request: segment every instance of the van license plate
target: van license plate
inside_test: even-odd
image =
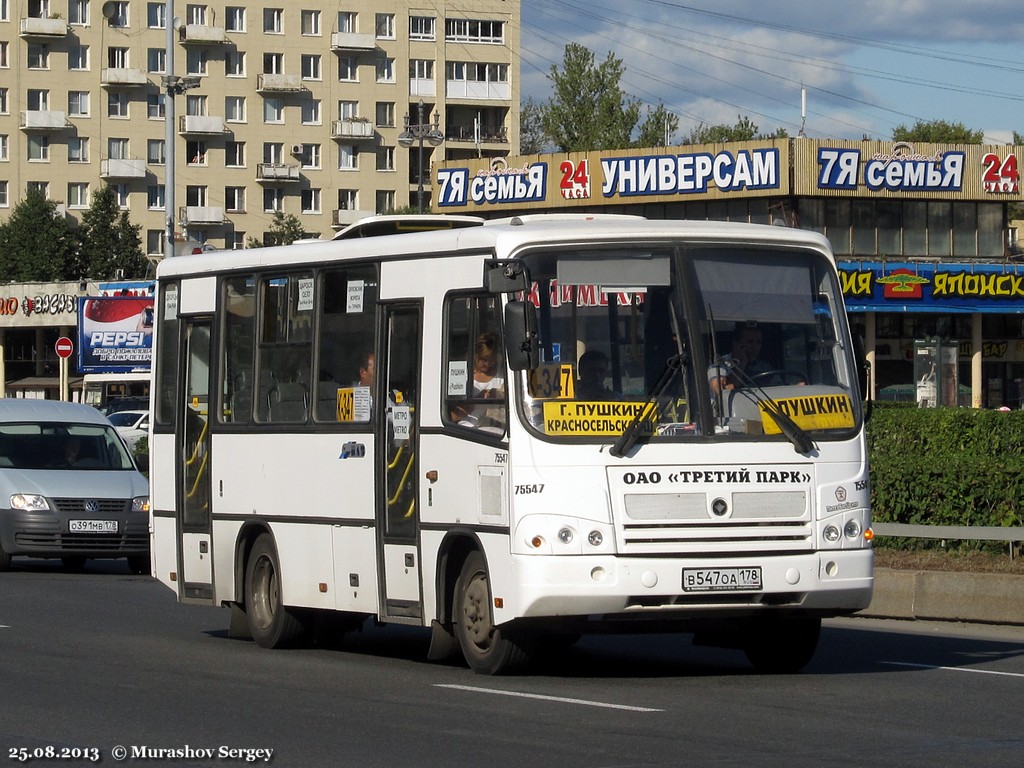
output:
[[[69,532],[100,533],[118,533],[118,521],[114,520],[69,520]]]
[[[762,575],[760,567],[737,567],[735,568],[716,568],[684,569],[682,573],[682,587],[685,592],[697,592],[743,590],[762,590]]]

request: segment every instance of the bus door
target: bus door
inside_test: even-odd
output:
[[[211,319],[196,319],[183,321],[185,369],[181,373],[183,379],[176,441],[179,485],[177,499],[180,562],[179,569],[182,599],[212,600],[212,545],[209,413],[211,382],[210,352],[211,348]]]
[[[421,331],[420,307],[404,305],[386,307],[386,331],[382,363],[377,365],[377,371],[382,380],[375,399],[376,420],[383,437],[378,442],[377,463],[376,513],[380,552],[380,579],[382,595],[383,615],[393,620],[407,619],[419,623],[422,612],[418,542],[418,425]]]

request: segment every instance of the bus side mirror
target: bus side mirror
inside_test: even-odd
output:
[[[529,286],[529,278],[525,267],[521,261],[514,260],[498,260],[485,262],[484,268],[485,272],[484,278],[486,289],[492,294],[513,293],[528,290]]]
[[[539,354],[536,331],[538,325],[536,309],[533,304],[527,301],[511,300],[506,303],[504,310],[504,341],[509,366],[513,371],[532,370],[539,365]]]

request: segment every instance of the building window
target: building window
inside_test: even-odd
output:
[[[282,53],[264,53],[263,58],[263,74],[284,74],[284,58]]]
[[[378,83],[391,83],[395,82],[394,58],[384,58],[377,61],[376,69],[376,79]]]
[[[7,41],[0,41],[0,68],[9,68],[9,45]]]
[[[303,10],[301,13],[301,34],[308,36],[321,36],[321,15],[319,10]]]
[[[377,190],[375,196],[375,202],[376,204],[375,213],[383,214],[395,210],[395,192],[392,190]]]
[[[88,117],[90,110],[90,91],[69,91],[68,96],[68,112],[70,117]]]
[[[436,21],[434,17],[416,16],[410,16],[409,23],[410,21],[409,35],[411,40],[433,41],[436,37]]]
[[[230,240],[227,244],[231,249],[236,250],[244,249],[246,236],[244,231],[239,231],[235,230],[229,236]]]
[[[229,32],[245,32],[246,28],[246,8],[242,7],[227,7],[225,13],[226,18],[225,23],[225,29]]]
[[[191,94],[186,96],[186,115],[193,116],[204,116],[208,115],[208,97],[205,95],[193,95]]]
[[[129,184],[119,183],[117,184],[111,185],[115,194],[116,203],[119,208],[126,210],[129,208]]]
[[[246,73],[246,69],[245,65],[246,59],[246,55],[244,51],[240,51],[235,50],[225,52],[225,68],[226,76],[231,77],[244,77]]]
[[[343,120],[351,120],[357,118],[359,114],[358,101],[350,100],[340,100],[338,103],[338,119]]]
[[[338,80],[342,82],[356,82],[358,79],[357,74],[358,72],[356,59],[353,57],[343,56],[338,58]]]
[[[0,181],[0,207],[6,208],[9,207],[8,181]]]
[[[49,109],[49,92],[45,89],[29,89],[27,93],[27,106],[29,111],[45,111]]]
[[[107,67],[118,69],[128,68],[130,65],[130,50],[125,47],[109,47],[107,57]]]
[[[186,188],[186,206],[205,207],[208,205],[208,188],[204,185],[188,185]]]
[[[322,149],[320,144],[303,143],[303,151],[300,157],[300,163],[303,168],[312,169],[317,169],[321,168]]]
[[[84,71],[89,69],[89,45],[73,45],[69,48],[68,55],[68,66],[70,70]]]
[[[318,125],[322,124],[321,111],[321,101],[318,99],[311,99],[302,103],[301,110],[301,115],[302,123],[306,125]]]
[[[264,123],[270,123],[279,124],[284,122],[284,101],[280,98],[264,98]]]
[[[129,2],[126,0],[108,0],[104,5],[104,15],[107,19],[109,26],[123,28],[129,26]]]
[[[356,148],[352,145],[340,144],[338,147],[339,155],[338,170],[356,170],[358,166],[357,161],[357,155]]]
[[[166,2],[149,2],[147,5],[147,27],[154,29],[166,29]]]
[[[49,49],[46,44],[28,44],[28,52],[27,65],[29,69],[48,69],[48,61]]]
[[[434,61],[430,60],[411,59],[410,64],[409,75],[411,80],[434,80]]]
[[[69,12],[68,16],[69,24],[76,26],[84,26],[89,24],[89,0],[69,0],[68,6]]]
[[[108,92],[108,117],[115,118],[123,118],[127,119],[129,116],[129,101],[128,94],[123,92]]]
[[[5,134],[0,134],[0,161],[9,161],[9,137]]]
[[[208,74],[208,60],[209,54],[207,50],[203,49],[189,48],[186,53],[186,70],[188,75],[202,76]]]
[[[376,170],[381,171],[394,171],[394,147],[389,147],[385,146],[376,148]]]
[[[246,120],[246,97],[242,96],[227,96],[225,99],[225,118],[227,122],[244,123]]]
[[[303,189],[301,192],[301,209],[302,213],[311,214],[317,214],[321,212],[321,189]]]
[[[69,137],[67,145],[68,149],[68,161],[74,163],[85,163],[89,162],[89,138],[77,136],[75,137]]]
[[[147,68],[150,73],[166,73],[166,50],[163,48],[149,48],[147,51]]]
[[[26,190],[36,192],[43,196],[44,199],[49,199],[49,182],[43,181],[31,181],[31,180],[26,183]]]
[[[203,5],[190,4],[186,6],[186,12],[187,24],[202,26],[207,26],[207,7]]]
[[[114,137],[107,140],[108,148],[107,156],[111,159],[115,159],[124,160],[129,159],[129,140],[126,138]]]
[[[504,21],[492,21],[457,19],[447,19],[445,25],[445,42],[495,43],[500,44],[504,42]]]
[[[161,184],[157,185],[152,185],[147,188],[147,207],[151,210],[164,210],[166,206],[165,191],[165,186]]]
[[[241,187],[234,186],[225,188],[225,207],[227,212],[234,213],[244,213],[246,208],[245,203],[245,199],[246,187]]]
[[[194,166],[203,166],[207,165],[207,154],[208,150],[206,141],[186,141],[186,150],[187,164]]]
[[[358,210],[358,191],[354,189],[338,189],[338,210]]]
[[[89,204],[89,184],[85,182],[70,182],[67,186],[67,194],[66,203],[69,208],[86,208]]]
[[[263,11],[263,29],[264,33],[273,34],[283,34],[283,10],[274,8],[265,8]]]
[[[396,35],[395,28],[395,14],[379,13],[375,17],[375,36],[379,39],[395,39]]]
[[[322,80],[321,69],[321,56],[317,54],[304,54],[301,58],[301,72],[303,80]]]
[[[147,139],[147,163],[154,165],[164,165],[166,162],[166,145],[164,139]]]
[[[265,188],[263,191],[263,207],[265,212],[272,212],[283,211],[284,190],[280,188]]]
[[[283,143],[277,142],[265,142],[263,146],[263,163],[278,164],[284,163],[284,147]]]
[[[0,114],[9,114],[8,92],[8,88],[0,88]]]
[[[241,168],[245,167],[245,142],[231,141],[225,143],[225,163],[226,167]]]
[[[162,230],[146,230],[146,252],[150,255],[158,255],[163,253],[164,234]]]
[[[340,11],[338,14],[338,31],[342,33],[357,33],[357,13],[349,11]]]
[[[161,120],[165,119],[165,95],[160,93],[147,95],[147,118],[153,120]]]

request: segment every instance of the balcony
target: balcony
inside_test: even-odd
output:
[[[221,135],[227,133],[225,118],[221,116],[193,115],[184,115],[179,118],[179,133],[182,135]]]
[[[179,209],[179,219],[185,224],[190,227],[207,226],[217,226],[225,224],[224,208],[220,206],[184,206]]]
[[[24,39],[37,39],[41,38],[56,39],[66,37],[69,28],[67,21],[61,18],[40,18],[30,17],[20,19],[20,37]]]
[[[434,98],[436,95],[436,81],[432,79],[418,78],[411,78],[409,82],[409,96]]]
[[[511,87],[508,83],[498,82],[489,82],[458,80],[447,80],[446,85],[446,96],[449,100],[458,99],[509,101],[511,97]]]
[[[20,129],[26,131],[59,131],[69,129],[71,125],[67,118],[66,112],[50,110],[28,110],[20,112]]]
[[[344,119],[332,121],[332,128],[331,137],[334,139],[372,139],[375,135],[373,125],[367,120],[360,120]]]
[[[278,163],[259,163],[257,166],[257,181],[284,182],[296,182],[300,181],[299,165]]]
[[[265,74],[258,75],[257,82],[257,92],[298,92],[308,90],[302,83],[300,76],[296,75],[274,74]]]
[[[331,36],[331,51],[373,51],[376,47],[373,33],[334,32]]]
[[[198,24],[187,24],[179,27],[179,41],[184,45],[215,45],[228,43],[225,28]]]
[[[105,87],[137,87],[149,85],[150,83],[146,72],[140,69],[132,68],[103,68],[101,71],[101,85]]]
[[[100,161],[100,176],[104,179],[142,179],[146,177],[146,161],[141,159],[108,158]]]
[[[445,137],[448,142],[458,143],[462,142],[476,144],[477,140],[474,125],[450,125],[446,127]],[[480,145],[492,144],[501,145],[508,145],[507,130],[502,126],[483,126],[480,131],[479,140]]]
[[[332,226],[340,228],[347,226],[367,217],[373,216],[376,213],[372,210],[342,209],[336,209],[332,211]]]

